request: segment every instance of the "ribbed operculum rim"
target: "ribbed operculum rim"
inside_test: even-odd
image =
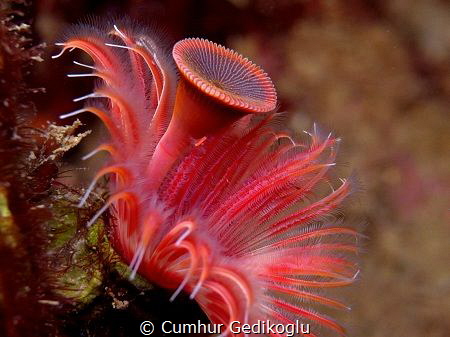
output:
[[[276,108],[277,95],[272,81],[262,69],[250,61],[234,51],[218,44],[205,39],[189,38],[177,42],[173,49],[173,57],[182,75],[197,88],[209,96],[216,99],[228,106],[252,113],[260,113],[272,111]]]

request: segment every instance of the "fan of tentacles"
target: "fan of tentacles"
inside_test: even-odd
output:
[[[58,43],[63,49],[55,58],[74,48],[82,49],[93,59],[93,66],[73,61],[90,72],[67,75],[71,77],[93,76],[99,78],[95,91],[74,101],[86,100],[85,108],[60,116],[64,118],[88,111],[99,117],[109,131],[110,138],[86,157],[103,150],[110,153],[110,163],[99,171],[80,202],[80,206],[85,203],[99,178],[111,174],[110,199],[88,224],[92,224],[107,208],[113,214],[111,227],[114,247],[130,267],[132,279],[138,272],[150,281],[173,291],[172,301],[182,290],[197,301],[212,322],[224,324],[223,336],[231,334],[229,322],[254,323],[265,319],[280,324],[291,324],[297,321],[311,324],[310,336],[333,333],[346,334],[341,325],[319,311],[322,307],[347,308],[343,303],[322,293],[324,289],[348,285],[354,281],[359,271],[353,257],[357,254],[358,233],[350,226],[346,226],[336,214],[352,188],[348,179],[332,184],[330,172],[334,165],[338,140],[330,135],[322,135],[314,128],[301,140],[283,129],[281,115],[275,113],[277,98],[273,83],[263,70],[234,51],[204,39],[190,38],[177,42],[170,52],[160,46],[162,42],[144,30],[120,24],[104,29],[87,26],[76,27],[63,43]],[[282,336],[282,332],[271,332],[267,335]]]

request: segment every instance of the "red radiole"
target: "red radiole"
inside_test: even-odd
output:
[[[94,66],[74,62],[89,69],[90,73],[70,74],[69,77],[93,76],[100,78],[94,93],[75,99],[87,101],[85,108],[60,116],[64,118],[90,111],[102,120],[110,134],[110,142],[102,144],[86,157],[103,150],[111,153],[110,163],[98,172],[80,202],[82,207],[100,177],[111,175],[111,197],[87,225],[93,224],[108,207],[113,216],[111,227],[114,247],[131,268],[131,279],[138,273],[155,283],[173,291],[172,300],[183,290],[195,299],[214,324],[224,324],[223,336],[231,335],[230,323],[236,321],[243,325],[268,320],[276,324],[311,323],[310,336],[319,336],[324,332],[345,335],[344,327],[319,311],[320,307],[347,308],[344,304],[323,294],[323,289],[351,285],[359,272],[354,259],[358,249],[358,232],[338,219],[336,213],[351,191],[350,181],[342,178],[338,187],[332,187],[329,173],[335,164],[338,140],[330,135],[322,135],[314,127],[304,142],[282,128],[280,114],[276,114],[277,95],[271,80],[263,70],[232,50],[203,39],[191,38],[176,42],[170,55],[148,31],[119,24],[104,30],[86,25],[75,30],[64,43],[58,43],[63,49],[55,58],[72,48],[82,49],[94,60]],[[269,331],[270,336],[282,336],[286,334]]]

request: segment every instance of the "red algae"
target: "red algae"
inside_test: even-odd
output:
[[[94,71],[80,76],[98,76],[102,81],[94,92],[75,100],[88,99],[86,107],[60,117],[66,118],[88,110],[98,116],[109,130],[110,140],[93,151],[105,150],[111,154],[111,161],[99,171],[80,202],[80,207],[85,203],[97,180],[108,174],[114,175],[110,185],[111,197],[87,225],[93,224],[108,208],[112,214],[111,235],[114,247],[131,269],[131,279],[138,273],[159,286],[172,290],[172,301],[183,291],[196,300],[213,324],[224,324],[222,335],[232,335],[234,320],[244,324],[254,324],[266,320],[285,325],[297,322],[311,324],[310,336],[320,336],[323,332],[345,335],[343,326],[316,309],[326,307],[346,309],[346,305],[322,293],[322,289],[350,285],[360,273],[355,259],[358,249],[359,232],[339,219],[338,211],[353,190],[351,179],[342,179],[337,187],[331,182],[330,171],[334,168],[339,140],[331,135],[324,135],[314,127],[303,140],[282,128],[280,114],[276,113],[276,92],[270,78],[258,67],[235,52],[203,39],[186,39],[175,44],[172,55],[160,47],[151,33],[119,23],[104,31],[87,25],[75,31],[61,44],[63,51],[74,48],[83,49],[94,61],[94,66],[79,64]],[[269,336],[283,336],[287,333],[268,331]]]

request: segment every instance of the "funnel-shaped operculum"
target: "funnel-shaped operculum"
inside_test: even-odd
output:
[[[176,43],[173,49],[173,56],[181,75],[177,90],[173,115],[168,128],[157,147],[151,164],[149,173],[155,185],[159,186],[161,180],[182,152],[191,144],[192,140],[207,137],[229,126],[242,117],[248,114],[262,114],[275,110],[277,99],[276,91],[271,80],[263,70],[245,58],[233,51],[217,44],[204,39],[186,39]]]

